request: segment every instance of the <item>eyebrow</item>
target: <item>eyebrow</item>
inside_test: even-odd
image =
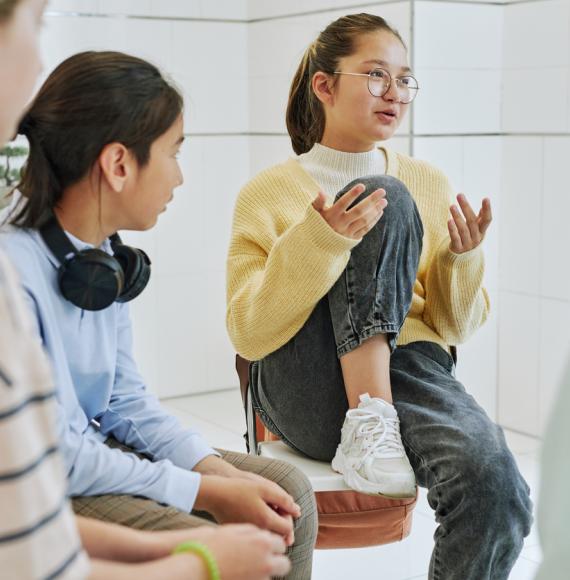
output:
[[[388,67],[391,65],[385,61],[376,59],[372,59],[364,62],[361,64],[377,64],[384,67]],[[408,67],[402,67],[399,69],[403,72],[407,73],[411,73],[412,72],[410,68]]]

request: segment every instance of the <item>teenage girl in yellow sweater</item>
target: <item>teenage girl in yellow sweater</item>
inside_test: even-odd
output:
[[[407,52],[401,37],[380,17],[363,14],[342,17],[328,26],[307,50],[292,83],[286,122],[297,157],[260,173],[241,191],[236,206],[228,262],[228,330],[238,352],[254,362],[249,375],[253,405],[267,426],[293,447],[312,457],[331,461],[350,486],[362,491],[404,496],[409,490],[405,450],[418,483],[428,489],[428,499],[439,524],[429,577],[450,580],[506,579],[529,531],[532,513],[527,486],[519,473],[499,427],[494,424],[455,378],[450,347],[467,339],[486,319],[490,302],[482,285],[484,262],[481,244],[492,218],[488,199],[476,214],[464,196],[458,196],[456,205],[446,176],[430,165],[375,145],[392,137],[416,94],[418,85],[408,66]]]

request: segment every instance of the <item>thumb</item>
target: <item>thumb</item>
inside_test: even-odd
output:
[[[326,202],[326,197],[324,193],[320,191],[315,199],[312,203],[313,207],[316,211],[320,213],[324,210]]]

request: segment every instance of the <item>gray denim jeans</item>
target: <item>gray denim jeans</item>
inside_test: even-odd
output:
[[[502,433],[455,377],[452,357],[437,344],[426,342],[416,342],[394,349],[391,360],[392,395],[400,418],[402,439],[420,486],[428,488],[428,499],[438,523],[429,577],[433,580],[506,580],[522,547],[523,538],[529,533],[532,520],[528,487],[519,472]],[[369,192],[378,187],[386,188],[389,204],[382,219],[353,251],[346,270],[328,294],[317,305],[302,329],[286,345],[250,366],[250,382],[253,406],[268,428],[280,436],[292,447],[313,458],[330,461],[335,453],[348,404],[338,356],[357,347],[363,340],[377,333],[387,333],[393,346],[410,306],[423,233],[420,217],[410,194],[402,183],[386,175],[363,180]]]

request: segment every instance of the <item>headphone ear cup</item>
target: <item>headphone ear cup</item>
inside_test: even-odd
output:
[[[120,264],[123,270],[125,283],[122,292],[117,298],[117,302],[127,302],[137,297],[145,288],[150,278],[151,270],[151,262],[147,254],[142,250],[122,244],[115,244],[113,247],[115,260]]]
[[[124,275],[119,263],[111,256],[102,250],[94,249],[89,249],[77,253],[61,264],[58,276],[59,288],[65,299],[82,309],[92,311],[96,311],[104,309],[111,305],[122,292],[124,285]]]

